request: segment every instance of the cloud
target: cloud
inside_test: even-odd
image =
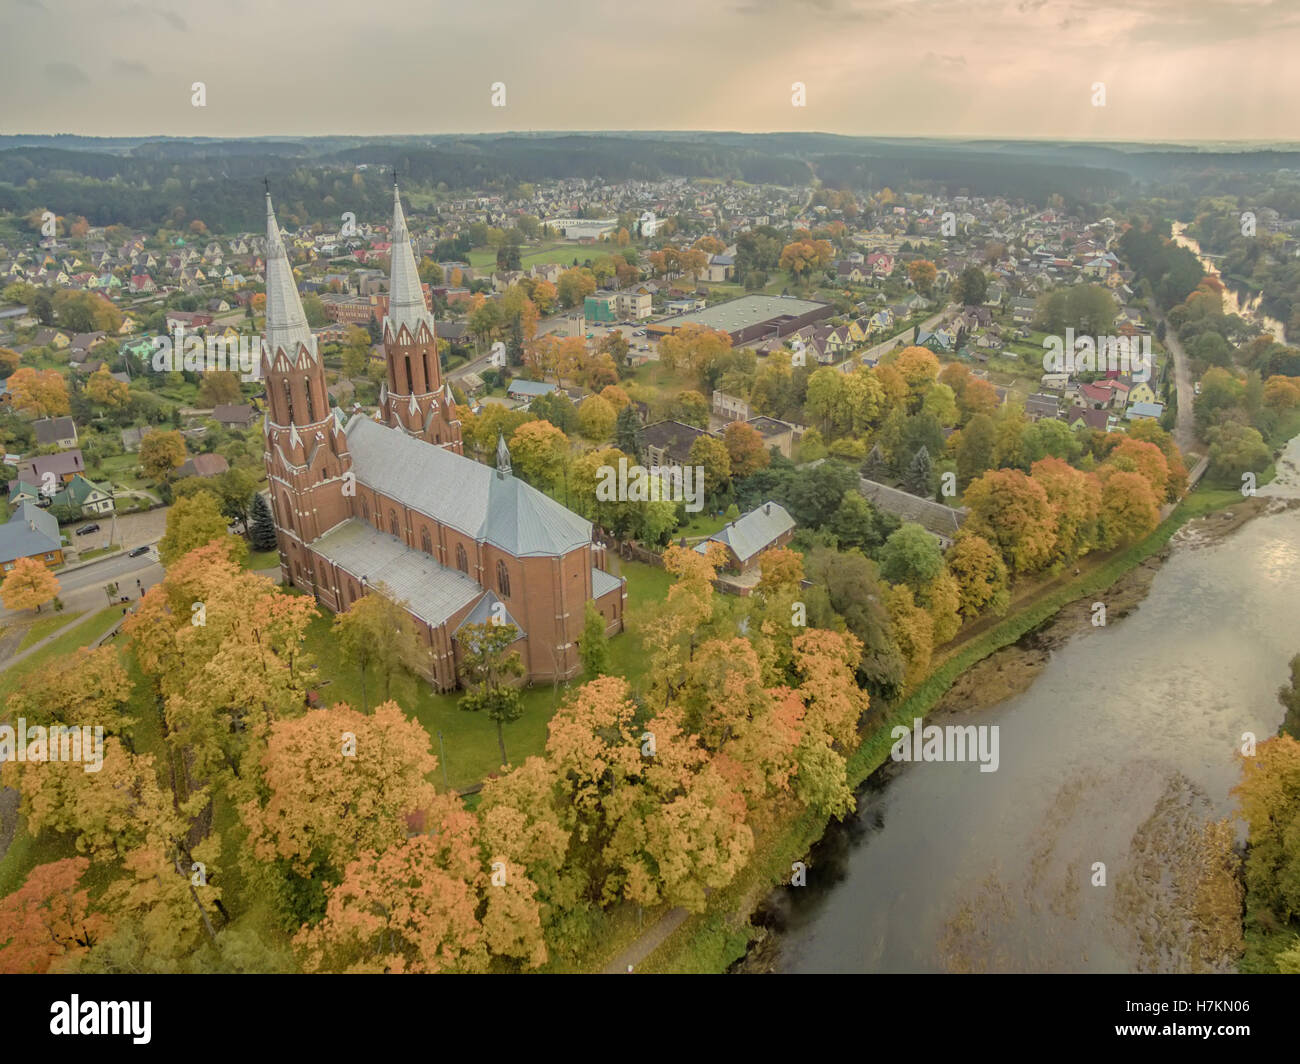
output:
[[[958,55],[943,55],[932,52],[926,52],[922,58],[922,61],[943,66],[950,68],[964,68],[967,64],[966,56]]]
[[[90,79],[82,68],[69,62],[58,61],[45,64],[44,71],[49,80],[57,83],[88,84]]]
[[[133,60],[119,59],[114,59],[113,66],[114,73],[130,77],[149,77],[149,69],[144,63]]]
[[[131,3],[121,7],[121,14],[143,18],[155,16],[166,22],[173,28],[180,31],[188,30],[188,24],[184,18],[174,11],[168,9],[150,6],[140,3]]]

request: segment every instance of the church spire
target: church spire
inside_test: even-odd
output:
[[[431,337],[434,332],[433,316],[427,310],[406,220],[404,214],[394,171],[394,200],[391,239],[391,268],[388,312],[384,330],[395,339],[401,326],[405,325],[413,341],[417,338],[421,321],[427,326]]]
[[[284,350],[292,363],[297,361],[298,345],[306,346],[310,353],[315,354],[313,339],[303,308],[272,204],[269,188],[266,194],[266,334],[268,362],[273,361],[277,351]]]

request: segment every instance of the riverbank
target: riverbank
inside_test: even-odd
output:
[[[1234,492],[1194,492],[1145,540],[1108,558],[1068,582],[1033,596],[1019,609],[944,659],[930,677],[867,734],[849,762],[850,783],[857,789],[888,761],[892,728],[952,705],[988,705],[1030,684],[1051,650],[1037,641],[1046,640],[1057,646],[1083,628],[1091,629],[1092,602],[1106,600],[1110,622],[1140,604],[1175,535],[1186,528],[1198,543],[1228,535],[1256,516],[1289,504],[1264,498],[1244,499]],[[810,848],[824,835],[830,821],[805,812],[789,820],[773,819],[780,827],[756,840],[756,851],[745,873],[726,889],[711,896],[708,911],[687,919],[639,969],[644,972],[765,971],[772,962],[764,945],[766,917],[780,907],[794,861],[807,859]],[[1032,632],[1028,653],[1016,660],[1020,642]],[[993,692],[987,699],[977,693],[982,682],[990,682]],[[987,672],[961,683],[971,670],[982,665]]]

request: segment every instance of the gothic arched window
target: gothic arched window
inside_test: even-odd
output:
[[[421,536],[422,548],[425,553],[432,554],[432,544],[430,535],[427,528],[422,530]]]
[[[506,598],[510,598],[510,582],[508,570],[504,561],[499,561],[497,568],[497,580],[499,593]]]
[[[389,515],[390,530],[393,536],[400,536],[398,520],[395,511],[390,508]]]
[[[282,379],[282,384],[288,420],[291,424],[294,420],[294,413],[290,382],[287,377]]]
[[[316,420],[314,413],[314,404],[312,394],[311,383],[309,377],[304,377],[304,385],[306,397],[307,414],[308,422],[312,423]]]
[[[367,522],[370,520],[370,510],[368,500],[364,497],[361,498],[361,506],[363,517]]]
[[[456,562],[457,568],[468,575],[469,569],[467,554],[463,545],[458,543],[457,545]]]

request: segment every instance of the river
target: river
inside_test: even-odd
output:
[[[1123,619],[1076,636],[1055,651],[1029,690],[989,708],[958,714],[933,714],[927,723],[998,726],[1001,760],[996,772],[980,772],[978,763],[887,763],[859,792],[857,813],[830,830],[811,855],[807,887],[783,889],[767,910],[775,939],[775,969],[788,972],[912,972],[957,971],[1091,972],[1179,970],[1187,965],[1179,935],[1177,870],[1189,862],[1185,839],[1205,821],[1231,815],[1243,732],[1272,736],[1284,715],[1275,693],[1287,678],[1289,659],[1300,650],[1300,508],[1255,518],[1221,541],[1201,545],[1184,529],[1137,609]],[[1300,498],[1300,436],[1279,461],[1279,477],[1259,494]],[[1094,862],[1104,862],[1107,886],[1093,885]]]
[[[1175,243],[1192,251],[1197,257],[1204,269],[1224,283],[1224,294],[1225,312],[1237,314],[1246,320],[1258,324],[1280,342],[1285,342],[1283,326],[1281,322],[1264,314],[1259,306],[1261,296],[1240,293],[1223,281],[1216,264],[1203,253],[1197,241],[1185,234],[1186,223],[1173,222],[1172,233]]]

